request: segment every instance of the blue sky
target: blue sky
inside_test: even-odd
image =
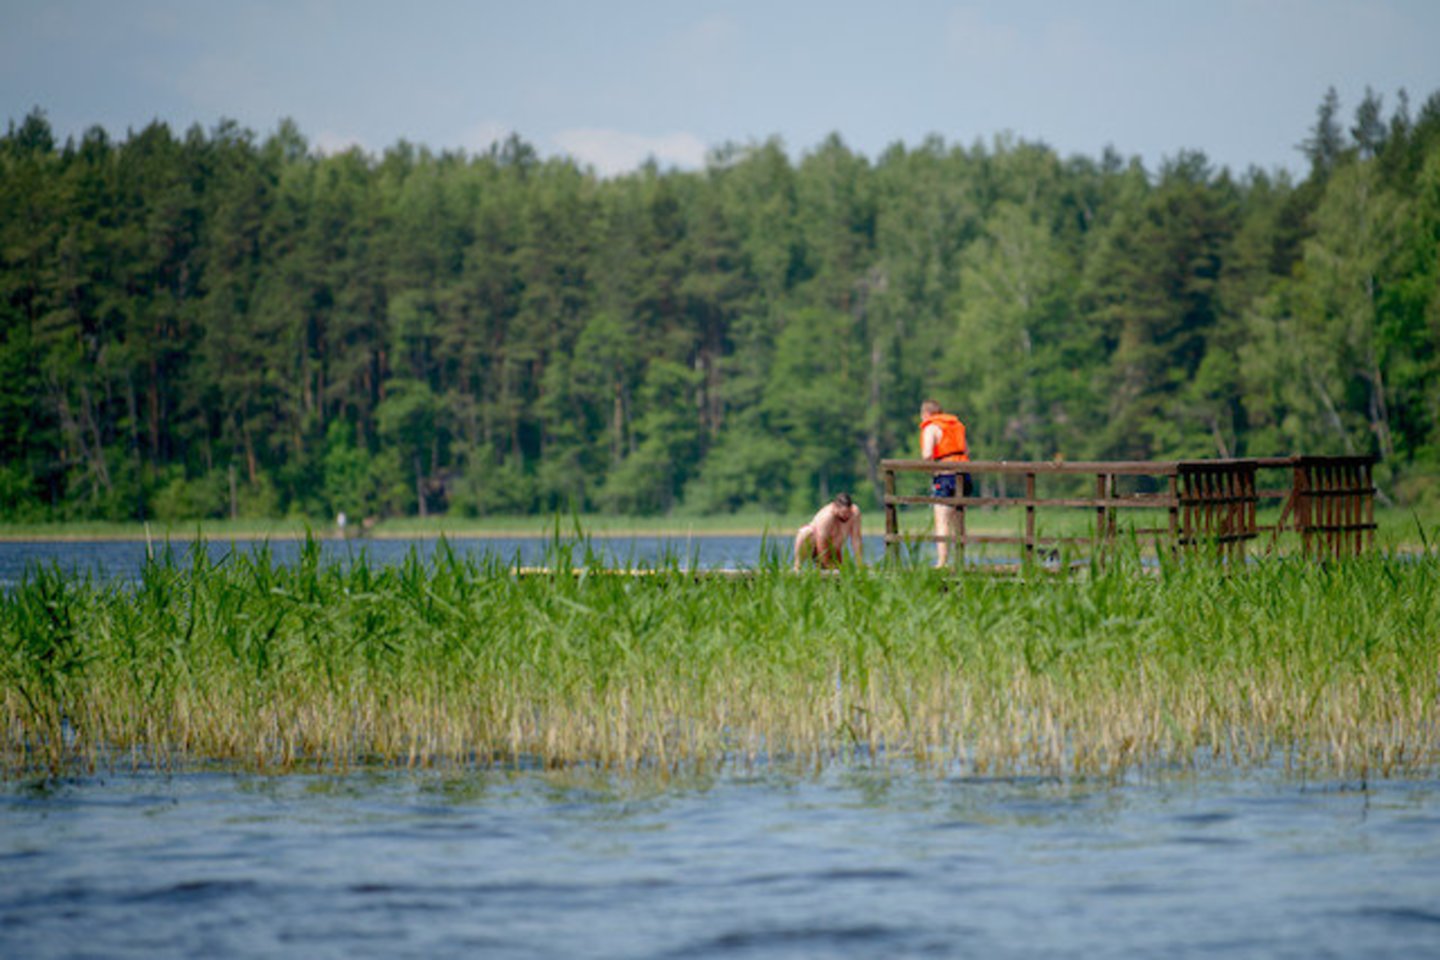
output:
[[[263,136],[291,116],[314,146],[331,152],[355,144],[375,153],[403,138],[436,149],[481,150],[513,130],[546,154],[568,154],[606,174],[626,169],[652,154],[667,166],[698,167],[711,146],[779,137],[797,157],[832,133],[872,159],[896,140],[915,145],[932,133],[965,146],[1006,133],[1048,143],[1062,153],[1098,156],[1107,145],[1152,167],[1183,149],[1203,149],[1218,166],[1303,169],[1298,150],[1327,86],[1338,89],[1346,122],[1368,85],[1383,96],[1387,115],[1404,87],[1414,110],[1440,86],[1440,3],[1433,0],[1062,0],[831,2],[664,0],[617,3],[547,0],[370,2],[366,0],[0,0],[0,120],[18,121],[38,105],[63,138],[100,123],[118,138],[159,118],[178,131],[229,117]]]

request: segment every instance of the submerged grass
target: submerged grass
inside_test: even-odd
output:
[[[1365,557],[1333,565],[1274,559],[1238,571],[1194,561],[1142,571],[1132,556],[1062,579],[1037,568],[1012,579],[904,566],[790,574],[778,549],[744,577],[696,575],[679,555],[648,569],[608,571],[584,540],[552,543],[547,573],[523,575],[499,559],[459,556],[442,544],[428,562],[414,553],[398,566],[326,561],[312,540],[293,565],[278,565],[264,549],[212,564],[200,549],[189,566],[162,550],[135,585],[117,585],[36,568],[0,601],[0,746],[8,774],[127,763],[164,766],[216,760],[262,770],[389,764],[593,766],[621,770],[696,770],[755,763],[906,762],[937,771],[1102,776],[1205,765],[1285,763],[1297,771],[1366,776],[1433,774],[1440,766],[1440,554]]]

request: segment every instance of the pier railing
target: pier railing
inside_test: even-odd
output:
[[[961,558],[966,545],[1017,545],[1026,561],[1034,559],[1037,550],[1086,549],[1101,551],[1113,545],[1121,532],[1120,517],[1128,511],[1144,511],[1141,522],[1124,527],[1125,536],[1170,552],[1211,550],[1228,559],[1243,559],[1249,544],[1258,543],[1273,551],[1286,531],[1296,533],[1307,556],[1338,557],[1363,553],[1375,544],[1373,456],[1293,456],[1289,457],[1172,461],[974,461],[963,463],[908,460],[882,460],[887,553],[896,557],[904,544],[947,542]],[[952,532],[923,535],[900,533],[899,508],[918,505],[955,507]],[[1023,510],[1023,528],[1016,534],[970,533],[966,526],[966,511],[975,507]],[[1094,517],[1087,536],[1039,534],[1037,518],[1040,511],[1090,511]],[[974,484],[971,496],[938,497],[929,492],[930,475],[968,473]],[[924,474],[926,494],[909,494],[900,491],[900,479],[908,474]],[[1265,502],[1281,505],[1277,523],[1261,525],[1259,507]],[[1041,481],[1067,488],[1059,495],[1040,496]],[[1262,488],[1260,476],[1281,476],[1289,482]]]

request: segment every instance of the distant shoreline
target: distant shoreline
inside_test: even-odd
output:
[[[378,529],[362,534],[350,532],[343,535],[333,528],[310,529],[282,526],[270,529],[260,527],[234,529],[216,528],[180,529],[173,527],[146,530],[143,526],[117,525],[117,529],[74,529],[62,524],[52,529],[23,527],[9,530],[0,528],[0,543],[191,542],[197,539],[225,542],[304,541],[307,537],[322,541],[349,542],[412,540],[545,540],[556,536],[556,527],[518,526],[483,528],[463,526],[444,528],[402,526],[396,529]],[[691,527],[628,525],[587,527],[582,521],[580,531],[584,536],[595,539],[653,538],[671,540],[729,537],[790,537],[804,520],[785,521],[777,519],[773,524],[749,524],[731,527],[722,524]],[[573,524],[559,527],[561,539],[574,539],[576,532]],[[880,536],[884,532],[877,526],[873,533]]]
[[[308,535],[319,541],[351,542],[413,540],[548,540],[553,534],[529,531],[418,531],[373,534],[362,536],[343,536],[333,533],[314,532]],[[171,532],[157,532],[150,535],[125,533],[0,534],[0,543],[25,543],[143,542],[147,541],[189,542],[197,539],[194,534],[178,536]],[[646,538],[667,539],[774,536],[786,532],[782,529],[750,529],[694,531],[672,530],[617,530],[585,531],[585,536],[595,539],[625,539]],[[259,532],[202,532],[199,538],[208,541],[304,541],[307,533],[291,531]],[[573,534],[562,532],[562,539],[572,538]]]
[[[362,534],[358,524],[351,524],[343,536],[333,524],[306,527],[302,521],[206,521],[187,525],[147,526],[142,523],[110,523],[0,524],[0,543],[192,542],[199,538],[209,542],[304,541],[308,536],[320,541],[351,542],[412,540],[427,541],[547,540],[556,537],[572,541],[578,534],[597,540],[649,538],[672,541],[729,537],[770,538],[786,544],[810,517],[752,515],[691,519],[627,517],[496,517],[492,523],[409,518],[381,522]],[[1421,513],[1405,508],[1378,508],[1377,546],[1422,549],[1440,537],[1426,535],[1425,528],[1440,528],[1440,518],[1433,509]],[[987,534],[1018,532],[1019,512],[1012,509],[993,511],[982,509],[970,513],[969,531]],[[1075,514],[1048,521],[1051,531],[1084,536],[1089,517]],[[929,511],[910,511],[901,517],[901,532],[923,536],[929,528]],[[884,540],[884,512],[866,511],[863,535]]]

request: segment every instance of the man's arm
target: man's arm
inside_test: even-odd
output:
[[[799,571],[802,563],[802,551],[811,531],[810,525],[806,525],[801,527],[795,538],[794,545],[794,560],[793,567],[795,571]]]
[[[858,566],[864,563],[861,523],[861,512],[859,506],[853,508],[850,527],[850,537],[853,556]]]
[[[922,431],[922,442],[921,457],[924,461],[933,459],[933,454],[940,432],[940,428],[936,425],[932,424]]]

